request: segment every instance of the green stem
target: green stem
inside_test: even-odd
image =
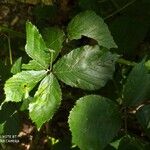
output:
[[[104,20],[108,19],[112,17],[120,12],[125,9],[129,6],[133,4],[136,0],[131,0],[133,1],[129,2],[125,5],[119,9],[115,11],[109,15],[104,18]]]
[[[135,62],[132,62],[128,60],[121,58],[117,60],[117,63],[124,65],[130,66],[134,66],[138,63]]]

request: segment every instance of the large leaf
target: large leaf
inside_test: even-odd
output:
[[[11,101],[18,102],[20,101],[27,96],[28,96],[29,93],[42,78],[46,75],[46,71],[42,70],[44,71],[23,71],[19,73],[18,73],[6,81],[4,89],[5,91],[6,97],[5,101]]]
[[[115,43],[107,26],[104,22],[102,18],[101,18],[92,11],[86,11],[84,12],[83,12],[74,17],[72,21],[69,23],[68,28],[68,35],[69,39],[79,39],[83,36],[87,36],[87,37],[95,39],[98,43],[100,45],[109,49],[112,48],[117,48],[117,45]]]
[[[118,55],[110,53],[111,52],[105,51],[103,50],[105,49],[99,49],[99,46],[93,46],[95,47],[89,46],[86,46],[79,48],[72,51],[59,60],[54,66],[54,72],[60,80],[61,80],[67,84],[74,87],[78,87],[84,89],[93,90],[98,89],[104,86],[108,80],[112,78],[113,73],[115,69],[115,61],[118,57]]]
[[[40,129],[41,125],[52,118],[55,112],[58,108],[60,106],[61,100],[61,90],[59,84],[57,80],[51,72],[51,74],[47,76],[42,80],[38,89],[37,92],[36,92],[32,103],[29,104],[29,113],[32,120],[32,121],[36,123],[38,129]]]
[[[150,136],[150,104],[148,105],[146,105],[141,108],[137,111],[137,116],[136,114],[138,121],[149,136]]]
[[[53,57],[53,61],[55,60],[61,50],[63,45],[62,45],[64,41],[64,37],[65,35],[63,31],[58,28],[52,27],[50,28],[45,28],[42,33],[43,37],[48,48],[52,49],[53,51],[54,49]]]
[[[27,40],[26,44],[25,49],[27,53],[30,57],[38,62],[43,68],[44,69],[45,69],[49,66],[50,62],[50,56],[51,56],[50,52],[46,46],[46,45],[41,35],[36,27],[29,22],[27,22],[26,27],[27,36]]]
[[[108,145],[117,133],[120,128],[121,124],[120,112],[119,111],[118,107],[114,102],[109,99],[100,96],[92,95],[88,95],[90,96],[86,96],[79,99],[74,107],[71,111],[69,117],[69,123],[70,129],[72,133],[72,138],[73,142],[83,150],[101,150]]]
[[[124,87],[123,93],[124,99],[124,103],[129,106],[137,105],[142,102],[142,101],[147,99],[149,97],[150,87],[150,74],[148,74],[148,71],[146,67],[145,68],[145,63],[143,60],[142,62],[138,64],[133,68],[128,77],[126,83]]]

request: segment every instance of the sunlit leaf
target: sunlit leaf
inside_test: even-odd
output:
[[[23,71],[19,73],[18,73],[6,81],[5,86],[4,88],[6,97],[5,102],[7,101],[11,101],[18,102],[22,100],[24,98],[28,97],[29,93],[42,78],[46,75],[46,71],[42,70],[44,71]]]
[[[31,58],[39,63],[43,68],[43,69],[47,69],[49,65],[50,61],[50,54],[51,56],[50,52],[46,46],[46,45],[41,35],[36,27],[29,22],[27,22],[26,27],[27,36],[27,40],[26,44],[25,49],[27,53]]]
[[[80,13],[72,19],[68,26],[68,36],[70,40],[76,39],[80,39],[83,36],[85,36],[96,40],[100,46],[102,46],[108,48],[108,49],[113,48],[117,48],[117,45],[115,43],[107,26],[104,22],[103,19],[98,16],[95,12],[91,11],[85,11]]]
[[[118,57],[118,55],[110,53],[111,52],[106,51],[103,49],[99,49],[99,46],[93,46],[95,47],[89,46],[86,46],[79,48],[72,51],[68,54],[61,58],[54,66],[54,72],[60,80],[61,80],[67,84],[74,87],[78,87],[84,89],[91,90],[98,89],[104,86],[108,80],[112,79],[113,74],[115,69],[115,62]]]
[[[51,74],[47,76],[42,80],[38,89],[37,92],[36,92],[32,103],[29,104],[29,114],[32,120],[32,121],[36,123],[38,130],[42,125],[42,124],[51,119],[56,111],[60,105],[61,101],[61,90],[59,84],[57,80],[52,73]]]

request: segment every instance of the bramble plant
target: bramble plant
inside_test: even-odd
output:
[[[133,63],[123,59],[110,48],[118,48],[107,26],[102,19],[94,11],[86,11],[80,13],[72,19],[67,28],[65,35],[64,31],[55,27],[47,28],[42,32],[43,36],[39,33],[37,28],[30,22],[26,22],[26,42],[25,51],[31,59],[27,64],[22,64],[22,58],[19,58],[14,64],[11,71],[14,75],[6,81],[4,88],[6,97],[1,107],[1,113],[8,102],[22,102],[19,108],[22,111],[29,110],[29,117],[35,124],[38,130],[40,130],[43,124],[51,120],[55,113],[60,107],[62,99],[62,92],[60,84],[62,82],[72,87],[82,89],[85,91],[91,91],[92,94],[79,98],[70,112],[68,122],[72,137],[72,142],[82,150],[101,150],[106,148],[123,150],[131,146],[135,149],[146,149],[148,142],[144,143],[137,138],[128,134],[127,124],[128,110],[135,108],[136,112],[134,114],[147,135],[150,136],[150,104],[143,105],[143,102],[148,101],[149,97],[150,86],[149,61],[146,62],[146,58],[139,63]],[[94,93],[94,91],[102,88],[111,80],[113,80],[115,71],[115,67],[117,63],[131,64],[133,67],[128,76],[123,82],[124,83],[116,100],[101,96]],[[95,41],[93,45],[88,44],[74,49],[62,56],[61,50],[64,48],[64,43],[68,41],[77,40],[81,39],[83,36]],[[1,122],[0,130],[2,134],[7,120],[6,118],[2,124]],[[123,134],[118,138],[119,133],[123,130]],[[13,108],[12,113],[17,109]]]

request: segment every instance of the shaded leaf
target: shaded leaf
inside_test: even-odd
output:
[[[27,22],[26,27],[27,36],[27,40],[25,48],[26,51],[29,56],[36,61],[41,65],[43,69],[47,69],[49,65],[50,61],[50,52],[46,46],[46,45],[41,35],[36,27],[29,22]]]
[[[148,97],[150,90],[150,74],[148,74],[148,71],[146,67],[145,68],[145,63],[143,60],[142,62],[136,65],[135,66],[130,73],[124,86],[123,92],[124,98],[124,103],[129,106],[137,105],[143,101]]]
[[[119,111],[118,107],[114,102],[109,99],[100,96],[92,95],[88,95],[90,96],[86,96],[79,99],[74,107],[71,111],[69,117],[69,123],[70,129],[72,133],[72,137],[73,143],[75,143],[80,149],[87,150],[101,150],[105,148],[111,141],[117,133],[120,128],[121,124],[120,112]]]
[[[5,86],[4,88],[6,97],[5,102],[7,101],[11,101],[18,102],[22,100],[24,98],[28,97],[29,93],[42,78],[46,75],[46,71],[42,70],[44,71],[23,71],[19,73],[18,73],[6,81]]]
[[[51,74],[47,76],[42,80],[36,93],[35,94],[34,98],[32,103],[29,104],[29,114],[32,120],[32,121],[36,123],[38,129],[47,121],[51,119],[56,111],[60,105],[61,101],[61,90],[59,84],[57,80],[52,73]]]
[[[105,49],[99,49],[99,46],[93,46],[95,47],[89,46],[83,46],[85,47],[78,48],[72,51],[68,54],[61,58],[54,66],[54,72],[60,80],[69,85],[74,87],[78,87],[83,89],[92,90],[98,89],[104,86],[108,80],[112,78],[113,73],[115,69],[115,62],[118,57],[118,55],[110,53],[111,52],[105,51],[103,50]]]
[[[52,49],[53,51],[54,49],[53,57],[53,61],[55,60],[61,50],[63,45],[62,45],[64,41],[64,37],[65,35],[63,31],[58,28],[52,27],[50,28],[45,28],[42,33],[43,33],[43,37],[48,48]]]
[[[22,57],[19,57],[15,62],[12,67],[11,69],[11,73],[16,74],[22,71],[21,70]]]
[[[107,26],[104,22],[103,19],[98,16],[95,12],[91,11],[84,11],[86,12],[82,12],[73,18],[73,20],[69,23],[68,28],[68,36],[70,40],[76,39],[80,39],[82,36],[86,36],[90,38],[95,39],[98,43],[99,45],[105,47],[109,49],[112,48],[117,48],[117,45],[115,43]]]

